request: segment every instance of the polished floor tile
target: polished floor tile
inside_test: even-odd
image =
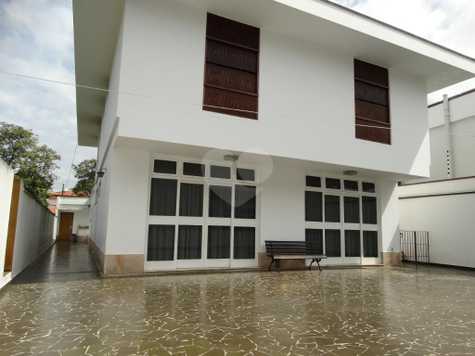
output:
[[[0,355],[471,355],[475,354],[475,273],[436,268],[410,268],[394,269],[380,268],[290,272],[243,273],[104,279],[94,278],[62,280],[41,278],[13,284],[0,293]]]

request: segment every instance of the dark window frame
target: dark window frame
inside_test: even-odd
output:
[[[170,178],[158,178],[152,177],[151,182],[150,194],[149,213],[150,216],[176,216],[177,214],[178,185],[178,180]],[[162,206],[158,195],[160,191],[155,189],[160,189],[160,182],[169,184],[174,185],[174,205],[169,207]],[[157,198],[154,198],[155,194],[157,194]]]
[[[177,260],[201,260],[203,253],[203,225],[195,225],[181,224],[178,225],[177,248]],[[195,229],[200,232],[198,236],[199,240],[199,255],[190,255],[185,253],[190,252],[190,251],[180,249],[185,246],[182,245],[186,242],[183,242],[183,238],[188,238],[191,236],[183,236],[180,234],[187,229],[191,230]],[[190,237],[196,237],[195,235]]]
[[[182,165],[182,175],[185,177],[195,177],[202,178],[206,177],[206,165],[202,163],[194,162],[184,161]],[[195,170],[193,169],[200,169],[196,173],[191,171]]]
[[[260,40],[260,29],[255,27],[209,13],[207,15],[204,81],[203,110],[244,118],[257,120],[259,109],[259,74]]]
[[[324,218],[325,222],[330,223],[340,223],[342,222],[341,211],[341,196],[339,195],[333,195],[330,193],[324,195]],[[327,215],[327,211],[330,211],[331,205],[336,203],[337,207],[336,211],[338,212],[338,216],[337,220],[328,214]],[[327,203],[328,201],[328,205],[327,207]],[[329,209],[326,208],[329,207]],[[338,199],[333,199],[336,198]]]
[[[159,174],[176,175],[177,173],[177,165],[178,167],[177,161],[173,160],[159,159],[154,159],[154,163],[153,172],[155,174]],[[170,171],[160,171],[160,165],[162,164],[166,166],[166,165],[170,165],[171,167],[168,167],[164,170],[169,170],[169,168],[173,167],[174,168]]]
[[[354,59],[354,81],[355,103],[355,138],[363,140],[388,145],[392,145],[391,113],[390,92],[389,73],[388,69],[356,59]]]
[[[175,252],[174,248],[175,244],[175,240],[176,226],[172,224],[150,224],[148,229],[147,244],[147,253],[146,257],[148,262],[167,261],[173,261]],[[158,241],[156,242],[152,241],[152,235],[154,232],[158,234],[160,229],[167,230],[165,229],[171,230],[173,236],[167,236],[168,240],[171,237],[171,246],[165,249],[166,251],[160,251],[159,246],[152,249],[152,245],[158,246]],[[151,251],[154,250],[153,254],[157,256],[153,258]],[[165,230],[161,232],[166,232]]]

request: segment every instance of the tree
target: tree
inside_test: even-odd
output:
[[[80,162],[78,165],[74,165],[73,168],[75,172],[75,176],[78,180],[73,190],[76,194],[77,193],[85,192],[90,194],[94,186],[95,180],[96,168],[96,164],[97,164],[95,159],[91,159]]]
[[[19,168],[27,152],[37,145],[37,139],[32,132],[16,125],[0,122],[0,158],[4,160],[7,164],[15,170]]]
[[[58,167],[56,163],[60,157],[54,150],[45,145],[40,145],[38,141],[38,137],[31,131],[16,125],[0,122],[0,157],[14,169],[17,175],[23,179],[25,189],[27,190],[43,203],[45,203],[48,196],[48,192],[51,188],[56,177],[54,172]]]

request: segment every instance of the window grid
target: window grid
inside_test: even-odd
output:
[[[379,216],[378,214],[376,224],[365,224],[363,221],[363,196],[376,198],[376,208],[379,212],[377,190],[377,185],[368,179],[362,178],[348,178],[344,176],[332,175],[328,176],[313,172],[309,172],[304,177],[305,192],[318,192],[322,193],[322,207],[323,221],[315,221],[305,220],[305,229],[323,229],[323,249],[326,253],[327,247],[326,231],[336,230],[340,231],[340,249],[341,255],[336,258],[347,259],[364,259],[368,262],[380,258],[380,242]],[[345,257],[345,230],[358,230],[361,236],[360,241],[360,256],[356,257]],[[325,222],[325,195],[340,196],[340,222]],[[359,223],[345,222],[345,197],[358,199],[359,209]],[[364,253],[364,242],[363,235],[364,231],[369,231],[376,234],[378,256],[365,256]],[[340,180],[340,189],[336,189],[326,188],[327,178]],[[322,183],[320,187],[312,187],[307,184],[309,176],[320,178]],[[345,180],[357,182],[358,186],[358,190],[351,190],[345,189]],[[363,182],[367,188],[372,186],[372,191],[363,191]],[[374,255],[374,245],[372,250]]]
[[[152,158],[150,174],[150,182],[154,179],[168,179],[176,181],[177,186],[176,197],[176,211],[174,216],[155,216],[149,214],[148,225],[170,225],[175,226],[174,243],[174,259],[170,261],[162,261],[177,263],[180,261],[187,261],[178,258],[179,229],[180,225],[202,225],[202,231],[201,260],[203,263],[220,259],[213,258],[207,259],[208,247],[208,226],[229,227],[231,222],[233,227],[230,232],[230,249],[228,258],[223,258],[222,261],[229,261],[229,263],[239,263],[247,261],[257,261],[255,256],[251,259],[234,258],[234,231],[236,227],[253,229],[255,231],[254,244],[257,240],[257,236],[259,217],[257,187],[257,171],[255,167],[247,166],[242,166],[234,167],[226,162],[213,161],[205,162],[170,156],[163,156],[159,155]],[[182,183],[187,184],[199,184],[203,185],[204,194],[203,197],[203,215],[199,217],[184,216],[180,216],[180,207],[181,187]],[[208,216],[209,204],[209,188],[213,185],[223,185],[231,187],[231,208],[232,218],[211,218]],[[234,217],[235,205],[235,186],[242,185],[253,187],[256,189],[255,208],[255,219],[238,219]],[[157,160],[171,161],[175,161],[177,169],[176,174],[164,173],[158,173],[155,169]],[[185,175],[183,169],[184,163],[203,164],[205,174],[202,176],[193,176]],[[230,178],[223,178],[211,177],[211,166],[227,167],[231,173]],[[239,180],[237,174],[237,168],[241,168],[247,170],[252,171],[252,181],[246,180]],[[156,263],[158,260],[147,260],[145,261]],[[151,198],[151,191],[149,190],[149,201]],[[147,247],[149,238],[146,239]]]

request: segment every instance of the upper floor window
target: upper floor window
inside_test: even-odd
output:
[[[384,68],[357,60],[354,61],[355,84],[355,101],[356,123],[356,137],[362,139],[387,144],[391,144],[391,132],[390,115],[388,70]]]
[[[204,83],[204,94],[203,109],[215,112],[252,119],[258,119],[258,77],[260,29],[208,13],[207,21],[205,70]]]

